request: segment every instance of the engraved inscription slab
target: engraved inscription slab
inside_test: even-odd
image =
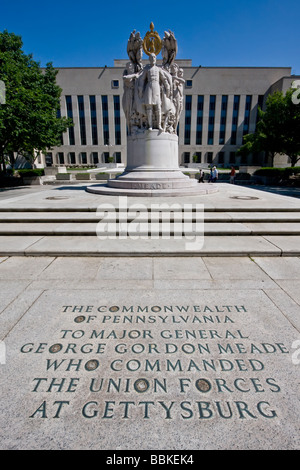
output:
[[[54,447],[102,449],[121,448],[139,449],[144,448],[204,449],[213,448],[296,448],[299,444],[299,409],[297,402],[299,367],[293,363],[291,346],[295,338],[295,329],[263,291],[190,291],[186,290],[146,291],[50,291],[42,294],[6,338],[7,358],[5,366],[1,367],[1,406],[0,425],[5,438],[0,445],[4,447],[18,445],[25,448],[40,448],[50,439]]]

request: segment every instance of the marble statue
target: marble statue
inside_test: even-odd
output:
[[[138,81],[138,94],[147,115],[148,128],[152,131],[153,123],[153,112],[156,113],[156,121],[159,130],[163,130],[161,126],[162,102],[162,98],[166,95],[170,96],[170,91],[171,87],[163,70],[156,65],[156,57],[155,53],[150,53],[149,58],[150,64],[145,67]]]
[[[165,32],[162,40],[151,22],[150,29],[142,39],[140,33],[133,30],[127,42],[127,51],[129,59],[123,73],[124,93],[122,99],[122,104],[127,124],[127,151],[126,166],[124,172],[116,177],[109,179],[106,185],[89,185],[86,191],[98,194],[129,196],[158,196],[162,197],[171,196],[183,196],[205,194],[217,192],[218,185],[212,184],[203,184],[199,185],[197,180],[184,174],[179,165],[179,150],[177,130],[180,117],[183,107],[184,84],[183,71],[175,61],[177,53],[177,42],[173,32],[169,30]],[[144,52],[149,58],[149,63],[143,63],[142,58]],[[162,60],[158,62],[157,57],[161,52]]]
[[[130,60],[134,66],[134,71],[137,72],[142,69],[142,63],[143,45],[142,47],[143,42],[141,38],[140,33],[135,30],[131,33],[127,45],[127,53],[129,57]]]
[[[128,135],[132,135],[138,132],[155,129],[171,134],[176,134],[177,127],[183,106],[183,87],[184,83],[183,72],[175,62],[177,51],[177,42],[173,32],[169,30],[164,32],[164,37],[162,41],[155,29],[152,22],[149,30],[142,41],[141,35],[134,30],[130,35],[127,46],[129,61],[123,74],[124,86],[124,93],[122,103],[127,122]],[[149,64],[143,66],[142,61],[143,50],[149,58]],[[156,56],[162,52],[162,65],[158,67]]]

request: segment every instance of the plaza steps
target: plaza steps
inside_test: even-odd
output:
[[[166,232],[160,230],[163,225],[159,224],[160,231],[155,232],[151,223],[151,211],[144,212],[137,222],[144,222],[146,230],[139,233],[135,241],[131,237],[121,240],[117,231],[115,239],[108,237],[101,240],[95,235],[99,217],[95,209],[84,207],[59,207],[40,208],[36,205],[31,207],[0,207],[0,256],[151,256],[190,256],[194,255],[205,256],[300,256],[300,207],[268,208],[247,208],[242,205],[237,208],[206,209],[204,213],[204,246],[193,244],[193,240],[200,240],[203,232],[195,233],[196,212],[190,211],[190,221],[194,223],[193,230],[188,230],[176,237],[172,221]],[[116,219],[112,216],[107,222],[116,220],[117,227],[121,214],[116,210]],[[129,215],[127,222],[137,220]],[[191,242],[188,250],[185,242]],[[160,223],[163,218],[160,213]],[[156,238],[150,237],[156,234]]]

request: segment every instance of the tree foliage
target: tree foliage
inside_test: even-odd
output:
[[[9,155],[13,164],[13,153],[16,152],[23,155],[30,155],[33,161],[40,152],[44,152],[54,146],[59,146],[61,142],[61,136],[72,123],[68,119],[59,117],[58,112],[60,105],[61,88],[56,83],[57,72],[50,61],[43,70],[38,62],[34,61],[31,54],[27,55],[21,50],[23,45],[21,37],[6,31],[0,33],[0,79],[5,83],[5,103],[0,105],[0,161],[5,169],[5,160]]]
[[[246,155],[250,153],[261,152],[266,152],[271,158],[273,164],[275,154],[286,154],[290,160],[291,166],[295,166],[300,157],[300,104],[291,98],[298,92],[290,88],[284,95],[282,92],[276,92],[268,96],[266,103],[266,111],[259,110],[259,120],[254,133],[244,136],[244,142],[236,154],[241,155]]]

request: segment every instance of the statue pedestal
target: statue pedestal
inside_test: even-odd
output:
[[[100,194],[125,195],[132,196],[172,196],[206,194],[219,191],[215,184],[199,184],[196,179],[191,179],[180,170],[178,164],[178,136],[157,130],[146,130],[135,135],[128,136],[127,145],[127,165],[124,173],[114,179],[109,180],[107,185],[94,185],[87,187],[87,191]]]
[[[178,170],[178,135],[166,133],[156,130],[146,130],[144,131],[132,136],[128,136],[127,141],[127,166],[125,171],[139,171],[143,169],[147,171],[156,170]]]

